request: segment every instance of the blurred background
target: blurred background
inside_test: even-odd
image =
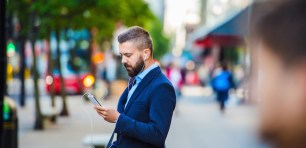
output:
[[[3,135],[5,148],[31,148],[66,147],[83,148],[88,147],[92,144],[98,147],[103,147],[108,141],[115,125],[106,122],[93,111],[92,105],[83,94],[87,92],[93,93],[103,105],[116,107],[118,99],[127,85],[128,76],[119,56],[119,46],[116,38],[124,29],[135,25],[140,26],[148,30],[153,38],[154,46],[154,57],[172,83],[177,92],[177,104],[166,143],[167,147],[172,148],[234,147],[238,148],[251,147],[267,147],[258,139],[258,112],[256,106],[256,100],[249,99],[247,86],[250,69],[250,52],[246,42],[251,11],[253,3],[251,0],[104,0],[54,0],[50,1],[36,0],[2,0],[1,5],[4,22],[4,32],[0,35],[5,38],[4,46],[5,52],[2,57],[6,62],[2,75],[6,72],[6,77],[1,86],[1,93],[6,95],[3,101]],[[228,69],[232,72],[236,89],[231,90],[228,99],[225,103],[226,107],[225,112],[220,112],[215,94],[210,83],[220,61],[227,61]]]

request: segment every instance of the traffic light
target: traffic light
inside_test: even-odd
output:
[[[15,45],[11,42],[7,45],[7,56],[10,57],[14,56],[16,51]]]

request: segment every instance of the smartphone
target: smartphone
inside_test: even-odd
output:
[[[88,97],[94,105],[98,105],[101,106],[101,105],[97,100],[92,94],[90,94],[86,97]]]

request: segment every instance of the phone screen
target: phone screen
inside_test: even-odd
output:
[[[90,94],[86,97],[88,97],[94,105],[98,105],[101,106],[101,105],[97,100],[92,94]]]

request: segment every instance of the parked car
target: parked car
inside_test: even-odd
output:
[[[85,73],[79,74],[69,71],[65,71],[64,73],[63,71],[63,76],[65,89],[67,94],[81,94],[92,89],[95,79],[90,73]],[[55,94],[60,94],[61,92],[61,87],[60,82],[61,82],[60,78],[59,73],[58,71],[54,71],[53,76],[50,73],[46,75],[45,79],[46,89],[47,93],[50,93],[52,84],[54,84],[54,90]]]

